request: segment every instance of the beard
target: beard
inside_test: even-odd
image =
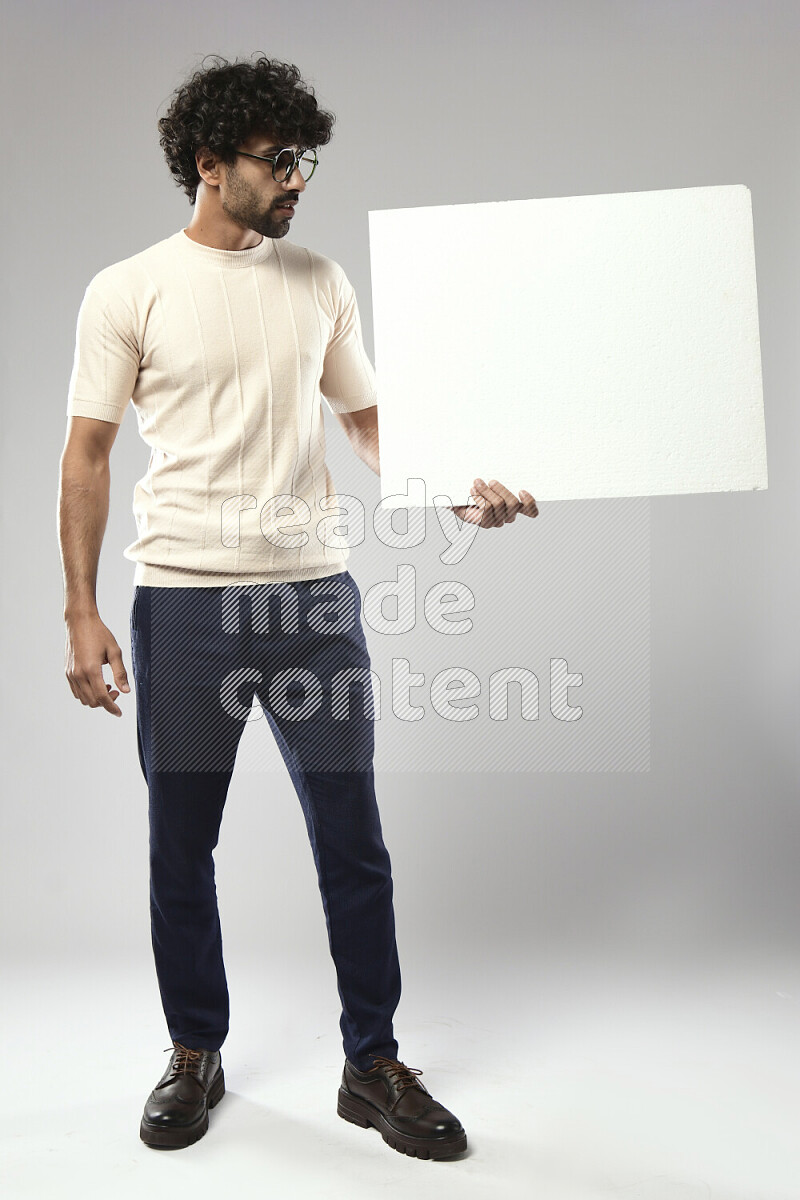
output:
[[[291,197],[280,196],[269,203],[255,193],[234,168],[227,168],[227,190],[221,206],[224,212],[239,224],[271,238],[282,238],[288,233],[291,220],[275,210],[277,204]]]

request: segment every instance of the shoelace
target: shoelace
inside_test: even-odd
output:
[[[178,1043],[174,1043],[172,1046],[165,1048],[165,1052],[170,1051],[177,1051],[176,1057],[171,1069],[171,1074],[187,1074],[193,1072],[203,1053],[203,1051],[186,1047]]]
[[[391,1080],[400,1090],[410,1086],[415,1086],[424,1091],[428,1091],[416,1078],[424,1072],[418,1069],[407,1067],[402,1061],[381,1056],[372,1055],[375,1066],[371,1070],[379,1068],[385,1069]]]

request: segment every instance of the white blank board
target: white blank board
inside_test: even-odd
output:
[[[370,211],[369,226],[380,444],[381,496],[399,507],[468,501],[473,478],[497,479],[517,493],[524,487],[540,500],[643,496],[767,488],[767,469],[751,195],[744,184]]]

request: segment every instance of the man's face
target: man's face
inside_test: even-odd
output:
[[[256,160],[240,154],[231,168],[221,164],[220,198],[222,209],[239,224],[271,238],[282,238],[288,233],[294,207],[306,185],[298,169],[284,183],[273,180],[271,163]],[[272,155],[285,148],[282,142],[266,133],[252,135],[240,144],[241,149],[257,155]],[[291,145],[289,149],[299,148]]]

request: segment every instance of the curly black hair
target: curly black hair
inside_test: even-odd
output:
[[[234,148],[255,132],[267,132],[285,144],[314,149],[330,142],[335,115],[319,108],[312,89],[303,83],[297,66],[259,55],[253,62],[238,60],[232,63],[217,54],[204,57],[220,61],[208,69],[202,66],[174,92],[167,114],[158,120],[159,140],[172,175],[194,205],[200,180],[195,159],[196,150],[205,145],[229,166],[235,162]]]

